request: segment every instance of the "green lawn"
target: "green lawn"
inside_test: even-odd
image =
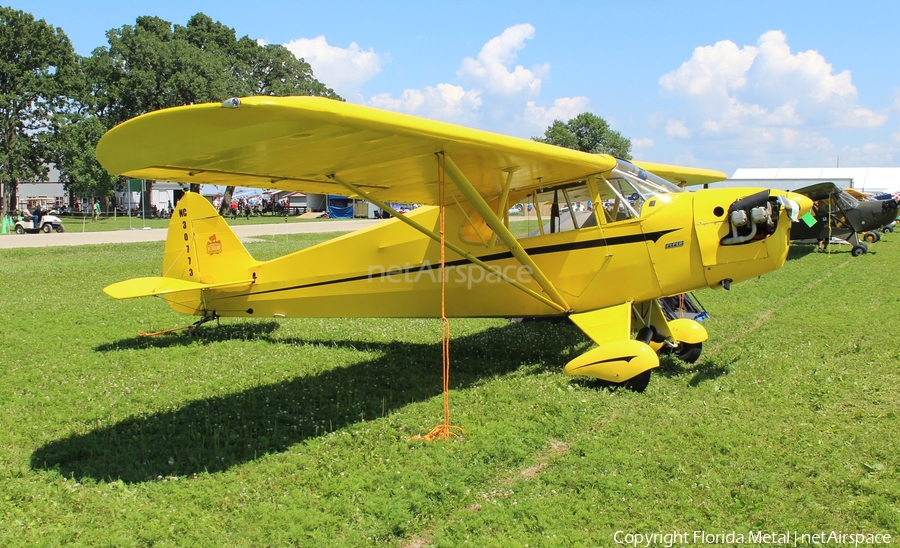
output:
[[[160,229],[168,227],[169,219],[146,219],[117,215],[101,216],[98,221],[93,221],[90,216],[74,215],[60,217],[68,232],[92,232],[140,229],[146,226]],[[248,219],[242,216],[232,219],[230,215],[224,217],[230,225],[237,226],[251,224],[274,224],[318,222],[329,222],[329,219],[301,219],[296,216],[283,217],[270,215],[252,216]]]
[[[644,394],[602,389],[590,381],[562,375],[561,365],[591,345],[572,325],[536,322],[519,324],[498,320],[460,320],[452,322],[451,422],[466,431],[460,439],[434,442],[406,441],[442,422],[440,328],[438,320],[229,320],[203,327],[198,337],[181,334],[142,339],[136,332],[171,328],[191,322],[156,299],[116,301],[102,293],[103,286],[129,277],[159,275],[163,242],[2,251],[0,306],[6,311],[0,342],[0,545],[211,546],[611,546],[619,533],[837,532],[900,535],[900,345],[900,293],[896,289],[900,237],[890,233],[865,256],[852,258],[846,245],[824,255],[796,245],[782,270],[723,290],[698,292],[711,315],[703,357],[692,367],[666,357]],[[247,244],[253,256],[264,260],[325,239],[335,234]]]

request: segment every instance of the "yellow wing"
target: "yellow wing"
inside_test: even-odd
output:
[[[99,141],[97,157],[108,171],[136,178],[348,195],[348,191],[331,178],[337,177],[381,200],[438,205],[438,152],[445,152],[466,175],[480,195],[488,201],[503,194],[508,183],[510,196],[522,195],[534,188],[583,179],[587,176],[607,171],[616,164],[610,155],[596,155],[401,114],[317,97],[250,97],[221,103],[171,108],[143,115],[115,127]],[[709,171],[679,168],[694,173]]]
[[[632,163],[637,166],[653,173],[680,187],[702,185],[724,180],[728,177],[726,174],[716,170],[702,169],[640,161],[633,161]]]

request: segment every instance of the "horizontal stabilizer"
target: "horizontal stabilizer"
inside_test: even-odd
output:
[[[228,286],[243,285],[251,285],[253,280],[215,284],[204,284],[175,278],[163,277],[141,277],[112,284],[104,288],[104,292],[115,299],[123,299],[170,294],[187,291],[194,291]]]

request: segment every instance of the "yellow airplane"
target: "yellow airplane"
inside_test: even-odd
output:
[[[111,172],[135,178],[335,194],[364,199],[395,215],[389,220],[271,261],[255,261],[207,200],[189,192],[178,202],[169,225],[161,276],[128,280],[104,288],[115,299],[159,295],[176,311],[201,317],[197,324],[217,317],[441,317],[441,277],[446,287],[446,317],[568,317],[598,345],[565,365],[566,374],[589,376],[643,391],[665,348],[694,361],[708,335],[702,324],[684,318],[667,321],[656,299],[706,287],[723,287],[779,268],[787,257],[790,222],[811,209],[810,199],[780,191],[756,189],[715,189],[686,192],[673,183],[706,183],[726,178],[718,171],[627,161],[322,98],[304,97],[251,97],[163,110],[142,115],[110,130],[97,145],[97,159]],[[534,216],[530,225],[508,219],[511,204],[529,203]],[[424,204],[405,215],[392,210],[386,202]]]

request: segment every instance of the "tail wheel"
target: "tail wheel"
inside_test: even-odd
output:
[[[686,363],[691,364],[695,363],[699,359],[702,352],[702,343],[689,343],[681,342],[675,350],[675,355],[681,360]]]

